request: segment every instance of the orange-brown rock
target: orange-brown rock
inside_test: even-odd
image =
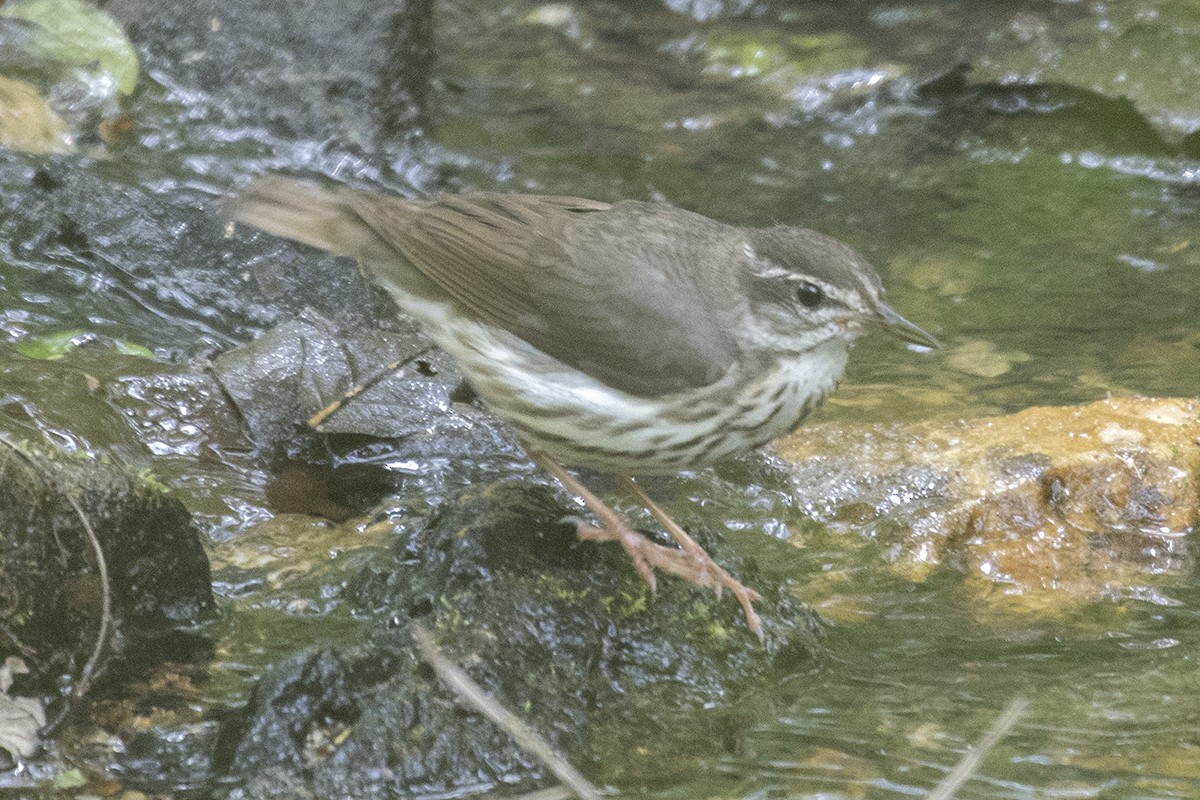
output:
[[[810,514],[832,526],[867,528],[893,546],[894,565],[918,579],[937,565],[950,563],[1010,595],[1038,594],[1037,590],[1065,590],[1073,597],[1132,596],[1167,602],[1156,590],[1153,576],[1179,574],[1188,566],[1184,537],[1200,518],[1200,400],[1132,398],[1111,399],[1077,407],[1034,407],[1012,415],[962,421],[851,427],[828,425],[807,427],[777,445],[781,457],[793,463],[798,493]]]

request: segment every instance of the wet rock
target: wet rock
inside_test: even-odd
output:
[[[152,714],[140,709],[141,713],[128,716],[118,728],[119,745],[114,741],[112,757],[117,773],[135,777],[136,784],[144,788],[166,789],[172,787],[203,785],[212,774],[212,757],[219,731],[219,723],[214,720],[179,719],[189,715],[167,713],[156,709]],[[193,700],[193,707],[199,704],[198,700]],[[162,698],[152,698],[150,704]]]
[[[1194,10],[1185,4],[1156,3],[1149,7],[1120,4],[1067,4],[1035,10],[998,8],[984,12],[995,19],[986,36],[961,51],[976,64],[981,78],[1013,83],[1040,81],[1060,82],[1097,91],[1111,98],[1126,98],[1172,141],[1187,132],[1197,111],[1197,97],[1187,89],[1200,75],[1200,67],[1194,57],[1194,39],[1200,22]]]
[[[226,224],[217,211],[215,190],[186,186],[146,188],[77,160],[59,159],[31,165],[24,162],[0,163],[0,252],[23,278],[24,293],[55,298],[53,315],[38,303],[28,307],[15,298],[13,308],[29,308],[26,324],[44,333],[50,320],[71,320],[66,329],[81,328],[122,340],[137,332],[130,343],[153,347],[157,355],[179,358],[250,340],[274,322],[312,306],[342,321],[364,324],[375,312],[371,291],[350,260],[320,257],[275,240],[267,249],[259,237],[226,237]],[[171,182],[156,172],[152,181]]]
[[[216,539],[246,524],[245,516],[257,513],[249,504],[262,498],[261,477],[255,470],[254,453],[237,410],[212,376],[158,360],[124,354],[94,341],[69,351],[57,359],[0,358],[0,432],[29,437],[36,430],[44,440],[76,454],[109,455],[134,468],[152,468],[157,480],[179,492],[204,531]]]
[[[132,659],[165,649],[162,640],[174,625],[193,621],[213,606],[208,565],[198,534],[185,507],[146,475],[138,474],[108,459],[68,455],[33,445],[0,446],[0,608],[9,652],[23,656],[41,690],[49,690],[62,674],[76,674],[95,644],[100,621],[102,589],[95,558],[81,515],[92,527],[105,557],[112,602],[112,630],[106,656]]]
[[[1035,139],[1068,149],[1095,149],[1111,152],[1135,152],[1155,156],[1171,155],[1175,150],[1127,97],[1111,97],[1073,85],[1049,82],[973,82],[968,80],[968,69],[959,68],[921,86],[917,93],[921,99],[938,104],[942,112],[942,123],[962,133],[968,131],[974,136],[984,132],[994,141],[1007,137],[1012,140]]]
[[[501,702],[516,712],[587,773],[622,782],[692,770],[713,739],[700,731],[723,725],[732,747],[756,722],[754,690],[777,669],[809,657],[817,649],[815,617],[783,589],[755,582],[756,570],[702,530],[692,531],[722,564],[764,593],[765,643],[747,631],[736,601],[665,576],[654,596],[639,581],[619,548],[580,542],[564,516],[571,512],[548,488],[513,481],[466,491],[434,511],[425,524],[411,528],[389,558],[379,559],[348,583],[344,596],[378,626],[370,652],[312,651],[278,665],[260,682],[245,712],[223,731],[222,762],[240,782],[239,797],[269,797],[268,785],[291,785],[315,797],[400,796],[488,790],[540,782],[544,769],[499,730],[460,704],[418,659],[407,628],[415,620],[434,632],[445,651]]]
[[[142,48],[146,71],[151,77],[165,76],[169,87],[187,87],[185,103],[195,113],[193,129],[199,141],[221,140],[216,131],[261,130],[264,140],[286,147],[298,140],[334,142],[333,149],[377,154],[383,134],[396,132],[380,124],[392,121],[395,101],[419,99],[401,94],[391,99],[380,92],[381,73],[395,80],[401,67],[386,62],[394,55],[388,41],[406,26],[396,18],[408,14],[411,3],[381,5],[360,0],[339,5],[335,13],[322,4],[292,6],[283,14],[277,5],[261,0],[233,3],[222,0],[199,0],[186,7],[133,0],[117,0],[105,8],[126,26],[132,40]],[[415,66],[426,66],[418,56]]]
[[[951,422],[856,427],[813,426],[779,444],[780,455],[793,463],[796,491],[810,514],[836,528],[871,531],[890,544],[895,567],[916,579],[926,578],[939,564],[962,569],[981,591],[1028,598],[1017,604],[1040,608],[1046,591],[1056,592],[1058,605],[1101,597],[1130,596],[1170,603],[1153,587],[1153,575],[1182,573],[1192,563],[1183,537],[1200,520],[1200,401],[1180,399],[1117,398],[1078,407],[1034,407],[1010,416]]]
[[[211,370],[238,409],[261,452],[285,454],[296,461],[282,468],[270,492],[284,510],[319,510],[331,519],[346,518],[335,506],[366,508],[410,477],[424,484],[426,493],[441,493],[433,484],[495,478],[495,465],[506,471],[528,461],[508,427],[463,395],[461,373],[451,357],[433,347],[410,323],[394,330],[339,324],[311,310],[276,327],[253,342],[219,356]],[[303,498],[281,478],[298,476],[305,463],[338,467],[325,491]]]
[[[321,432],[403,438],[427,429],[429,415],[449,412],[449,395],[462,379],[453,361],[415,330],[393,331],[342,326],[311,310],[278,326],[251,343],[223,354],[214,361],[213,371],[239,409],[255,440],[265,446],[287,441],[306,421],[329,409],[312,428]]]

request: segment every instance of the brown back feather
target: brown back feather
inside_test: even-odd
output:
[[[652,396],[713,383],[727,371],[738,351],[721,316],[731,314],[743,238],[738,230],[666,205],[626,202],[611,204],[571,197],[495,194],[448,195],[433,201],[418,201],[348,189],[328,191],[280,178],[257,183],[229,206],[233,218],[332,252],[359,257],[369,269],[398,286],[429,281],[471,314],[503,328],[569,366],[585,371],[602,382],[635,395]]]

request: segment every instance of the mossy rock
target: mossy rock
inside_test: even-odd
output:
[[[8,635],[0,652],[22,656],[48,691],[62,673],[75,674],[95,644],[101,616],[102,585],[94,552],[83,519],[92,527],[106,561],[112,606],[112,627],[107,654],[133,657],[139,646],[176,624],[191,621],[213,606],[208,562],[197,530],[184,506],[148,475],[137,473],[109,458],[63,452],[30,444],[0,445],[0,621]]]
[[[765,586],[728,545],[693,531],[719,562],[763,592],[764,641],[748,631],[736,600],[665,576],[652,596],[618,547],[579,541],[566,517],[572,510],[548,487],[507,481],[459,494],[406,534],[390,561],[366,568],[345,590],[360,612],[379,621],[373,649],[368,655],[321,650],[296,656],[263,678],[242,718],[226,727],[225,766],[250,796],[266,796],[269,785],[295,784],[297,774],[313,796],[402,796],[535,784],[543,778],[543,768],[490,723],[460,705],[418,658],[408,630],[417,621],[435,634],[448,656],[600,783],[650,780],[688,771],[734,745],[766,712],[763,687],[819,650],[817,617],[782,588]],[[323,755],[314,755],[314,735],[337,742]]]

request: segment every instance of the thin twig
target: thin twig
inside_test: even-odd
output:
[[[108,633],[111,621],[111,589],[106,561],[99,539],[77,500],[69,494],[65,494],[66,499],[75,511],[84,527],[95,557],[101,585],[102,601],[100,625],[93,651],[75,683],[73,693],[76,698],[82,698],[89,688],[93,675],[107,643]]]
[[[574,792],[563,786],[560,785],[519,795],[498,796],[494,795],[486,795],[484,800],[568,800],[576,795]]]
[[[927,795],[926,800],[952,800],[955,793],[977,770],[991,748],[1004,738],[1028,708],[1029,702],[1027,698],[1017,695],[974,746],[967,752],[951,772]]]
[[[309,418],[306,423],[309,428],[316,430],[323,424],[346,403],[379,383],[404,367],[430,352],[433,347],[425,347],[416,353],[399,360],[391,362],[383,367],[383,369],[371,378],[364,382],[353,386],[338,399],[328,405]]]
[[[112,614],[112,603],[111,588],[106,560],[98,536],[77,500],[68,493],[64,492],[63,496],[78,516],[94,555],[101,586],[101,615],[97,637],[92,653],[75,682],[72,694],[77,698],[82,698],[89,689],[95,670],[107,643]],[[44,476],[51,487],[58,491],[53,474],[46,468],[21,450],[5,437],[0,437],[0,441],[34,470]]]
[[[433,636],[419,624],[413,623],[411,630],[423,657],[458,698],[481,713],[503,730],[521,747],[541,761],[576,796],[584,800],[601,800],[602,795],[588,780],[573,767],[543,738],[526,723],[491,697],[461,669],[441,653]]]

